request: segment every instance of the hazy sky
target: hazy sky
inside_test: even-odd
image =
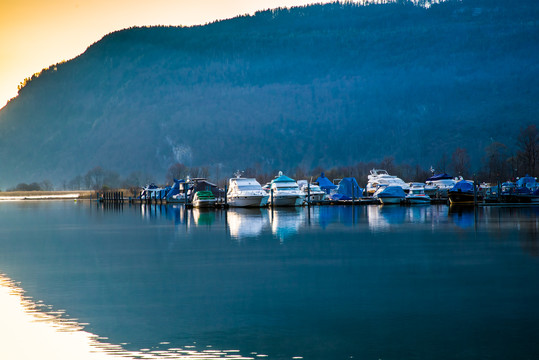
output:
[[[85,51],[87,47],[113,31],[137,25],[186,25],[203,24],[218,19],[224,19],[269,8],[304,5],[309,3],[326,1],[290,0],[70,0],[0,0],[0,109],[11,98],[17,95],[17,86],[25,78],[55,63],[73,58]]]

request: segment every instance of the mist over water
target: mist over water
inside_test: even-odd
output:
[[[281,359],[339,359],[486,358],[497,359],[538,357],[539,287],[535,286],[539,265],[539,207],[517,208],[486,207],[477,209],[442,206],[334,206],[290,209],[186,210],[180,206],[110,206],[62,201],[0,203],[0,282],[2,308],[13,309],[13,295],[29,317],[52,315],[70,326],[62,332],[84,334],[84,347],[77,346],[79,353],[92,354],[95,349],[103,356],[121,353],[128,358],[194,358],[239,357]],[[15,317],[10,325],[0,325],[0,341],[9,339],[9,329],[27,322]],[[26,337],[10,354],[24,354],[23,346],[38,343],[36,338]],[[57,358],[37,346],[34,353],[45,359]],[[68,348],[73,341],[61,339],[58,346]]]

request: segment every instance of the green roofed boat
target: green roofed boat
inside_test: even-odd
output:
[[[216,199],[214,195],[211,191],[197,191],[194,196],[192,201],[193,207],[198,208],[203,208],[214,207],[216,203]]]

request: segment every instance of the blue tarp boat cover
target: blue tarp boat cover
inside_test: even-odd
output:
[[[321,176],[317,178],[316,182],[318,183],[321,189],[327,193],[329,193],[330,190],[333,189],[337,188],[337,185],[335,185],[326,177],[325,177],[324,173],[321,173]]]
[[[518,179],[516,183],[517,187],[524,187],[529,183],[534,184],[536,183],[536,179],[533,177],[526,175],[526,176],[519,179]],[[533,188],[533,185],[532,186]]]
[[[461,191],[459,192],[464,192],[473,193],[474,189],[473,183],[470,181],[464,180],[460,180],[462,181],[457,182],[454,186],[450,191],[456,192]]]
[[[385,189],[380,192],[377,196],[382,198],[387,197],[391,197],[395,198],[396,197],[401,198],[405,198],[406,195],[403,189],[399,186],[387,186]]]
[[[186,182],[183,180],[172,179],[174,180],[174,184],[173,185],[167,193],[166,198],[171,198],[171,197],[180,193],[179,188],[179,184]]]
[[[425,181],[432,181],[448,179],[452,179],[453,178],[449,175],[445,173],[441,174],[437,174],[430,177]]]
[[[341,180],[338,186],[337,193],[332,195],[332,199],[337,200],[351,200],[353,195],[354,198],[359,198],[363,197],[363,189],[359,187],[358,183],[354,177],[346,177]]]

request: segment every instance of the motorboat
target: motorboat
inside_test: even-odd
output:
[[[341,179],[336,179],[333,181],[339,181],[337,189],[332,190],[329,197],[333,200],[345,200],[345,201],[358,199],[363,197],[364,189],[361,188],[354,177],[345,177]]]
[[[264,190],[259,182],[253,178],[242,178],[237,173],[235,178],[230,178],[228,183],[227,200],[228,205],[232,207],[262,207],[267,205],[269,195]]]
[[[327,194],[323,191],[319,185],[311,183],[308,183],[307,180],[298,180],[297,183],[300,189],[304,194],[306,198],[306,200],[313,201],[317,201],[324,200]]]
[[[437,195],[441,197],[448,197],[448,191],[453,188],[456,183],[463,178],[454,178],[444,172],[443,174],[437,174],[430,177],[425,181],[426,186],[425,193],[430,196]],[[435,189],[434,194],[432,194],[430,189],[434,187]]]
[[[195,192],[192,202],[193,207],[196,208],[205,208],[214,207],[216,203],[217,200],[211,191],[207,190],[208,191],[204,190],[205,191],[199,191]]]
[[[410,186],[410,190],[411,189],[414,187],[421,187],[423,188],[426,195],[434,197],[437,194],[438,190],[437,186],[430,184],[415,182],[411,182],[407,184]]]
[[[217,200],[219,198],[224,198],[224,192],[220,189],[214,184],[208,181],[204,178],[191,178],[187,177],[185,184],[180,184],[180,192],[185,191],[187,192],[187,196],[188,202],[193,203],[194,207],[194,201],[196,193],[200,191],[208,191],[212,193],[213,197]]]
[[[507,203],[539,203],[539,185],[536,181],[536,178],[530,176],[526,176],[521,178],[517,178],[516,183],[508,182],[502,184],[501,188],[500,197],[500,201]]]
[[[172,187],[169,188],[171,189],[167,192],[166,197],[168,203],[185,203],[186,201],[186,189],[185,182],[186,181],[182,180],[173,179],[174,183]]]
[[[378,169],[371,169],[368,178],[368,182],[366,187],[368,194],[374,194],[380,185],[395,186],[399,186],[404,190],[402,191],[409,192],[410,186],[401,179],[396,176],[391,175],[390,176],[386,170]]]
[[[475,195],[474,192],[474,182],[467,180],[461,180],[454,185],[448,192],[449,200],[451,204],[460,204],[464,205],[469,204],[474,204],[476,196],[479,201],[480,195],[478,191]]]
[[[407,196],[406,195],[405,201],[410,204],[430,204],[431,200],[430,196],[428,196],[425,192],[425,187],[421,184],[413,184],[410,188],[410,189]]]
[[[166,198],[167,189],[158,186],[153,183],[152,183],[145,186],[144,186],[139,198],[142,200],[161,200]]]
[[[383,204],[399,204],[406,198],[406,194],[402,188],[403,187],[392,185],[393,186],[381,185],[378,189],[374,194],[373,197],[379,200]]]
[[[270,196],[268,200],[268,203],[273,206],[301,206],[305,200],[305,194],[300,190],[298,185],[296,181],[286,176],[280,171],[278,177],[272,180],[270,186]]]

